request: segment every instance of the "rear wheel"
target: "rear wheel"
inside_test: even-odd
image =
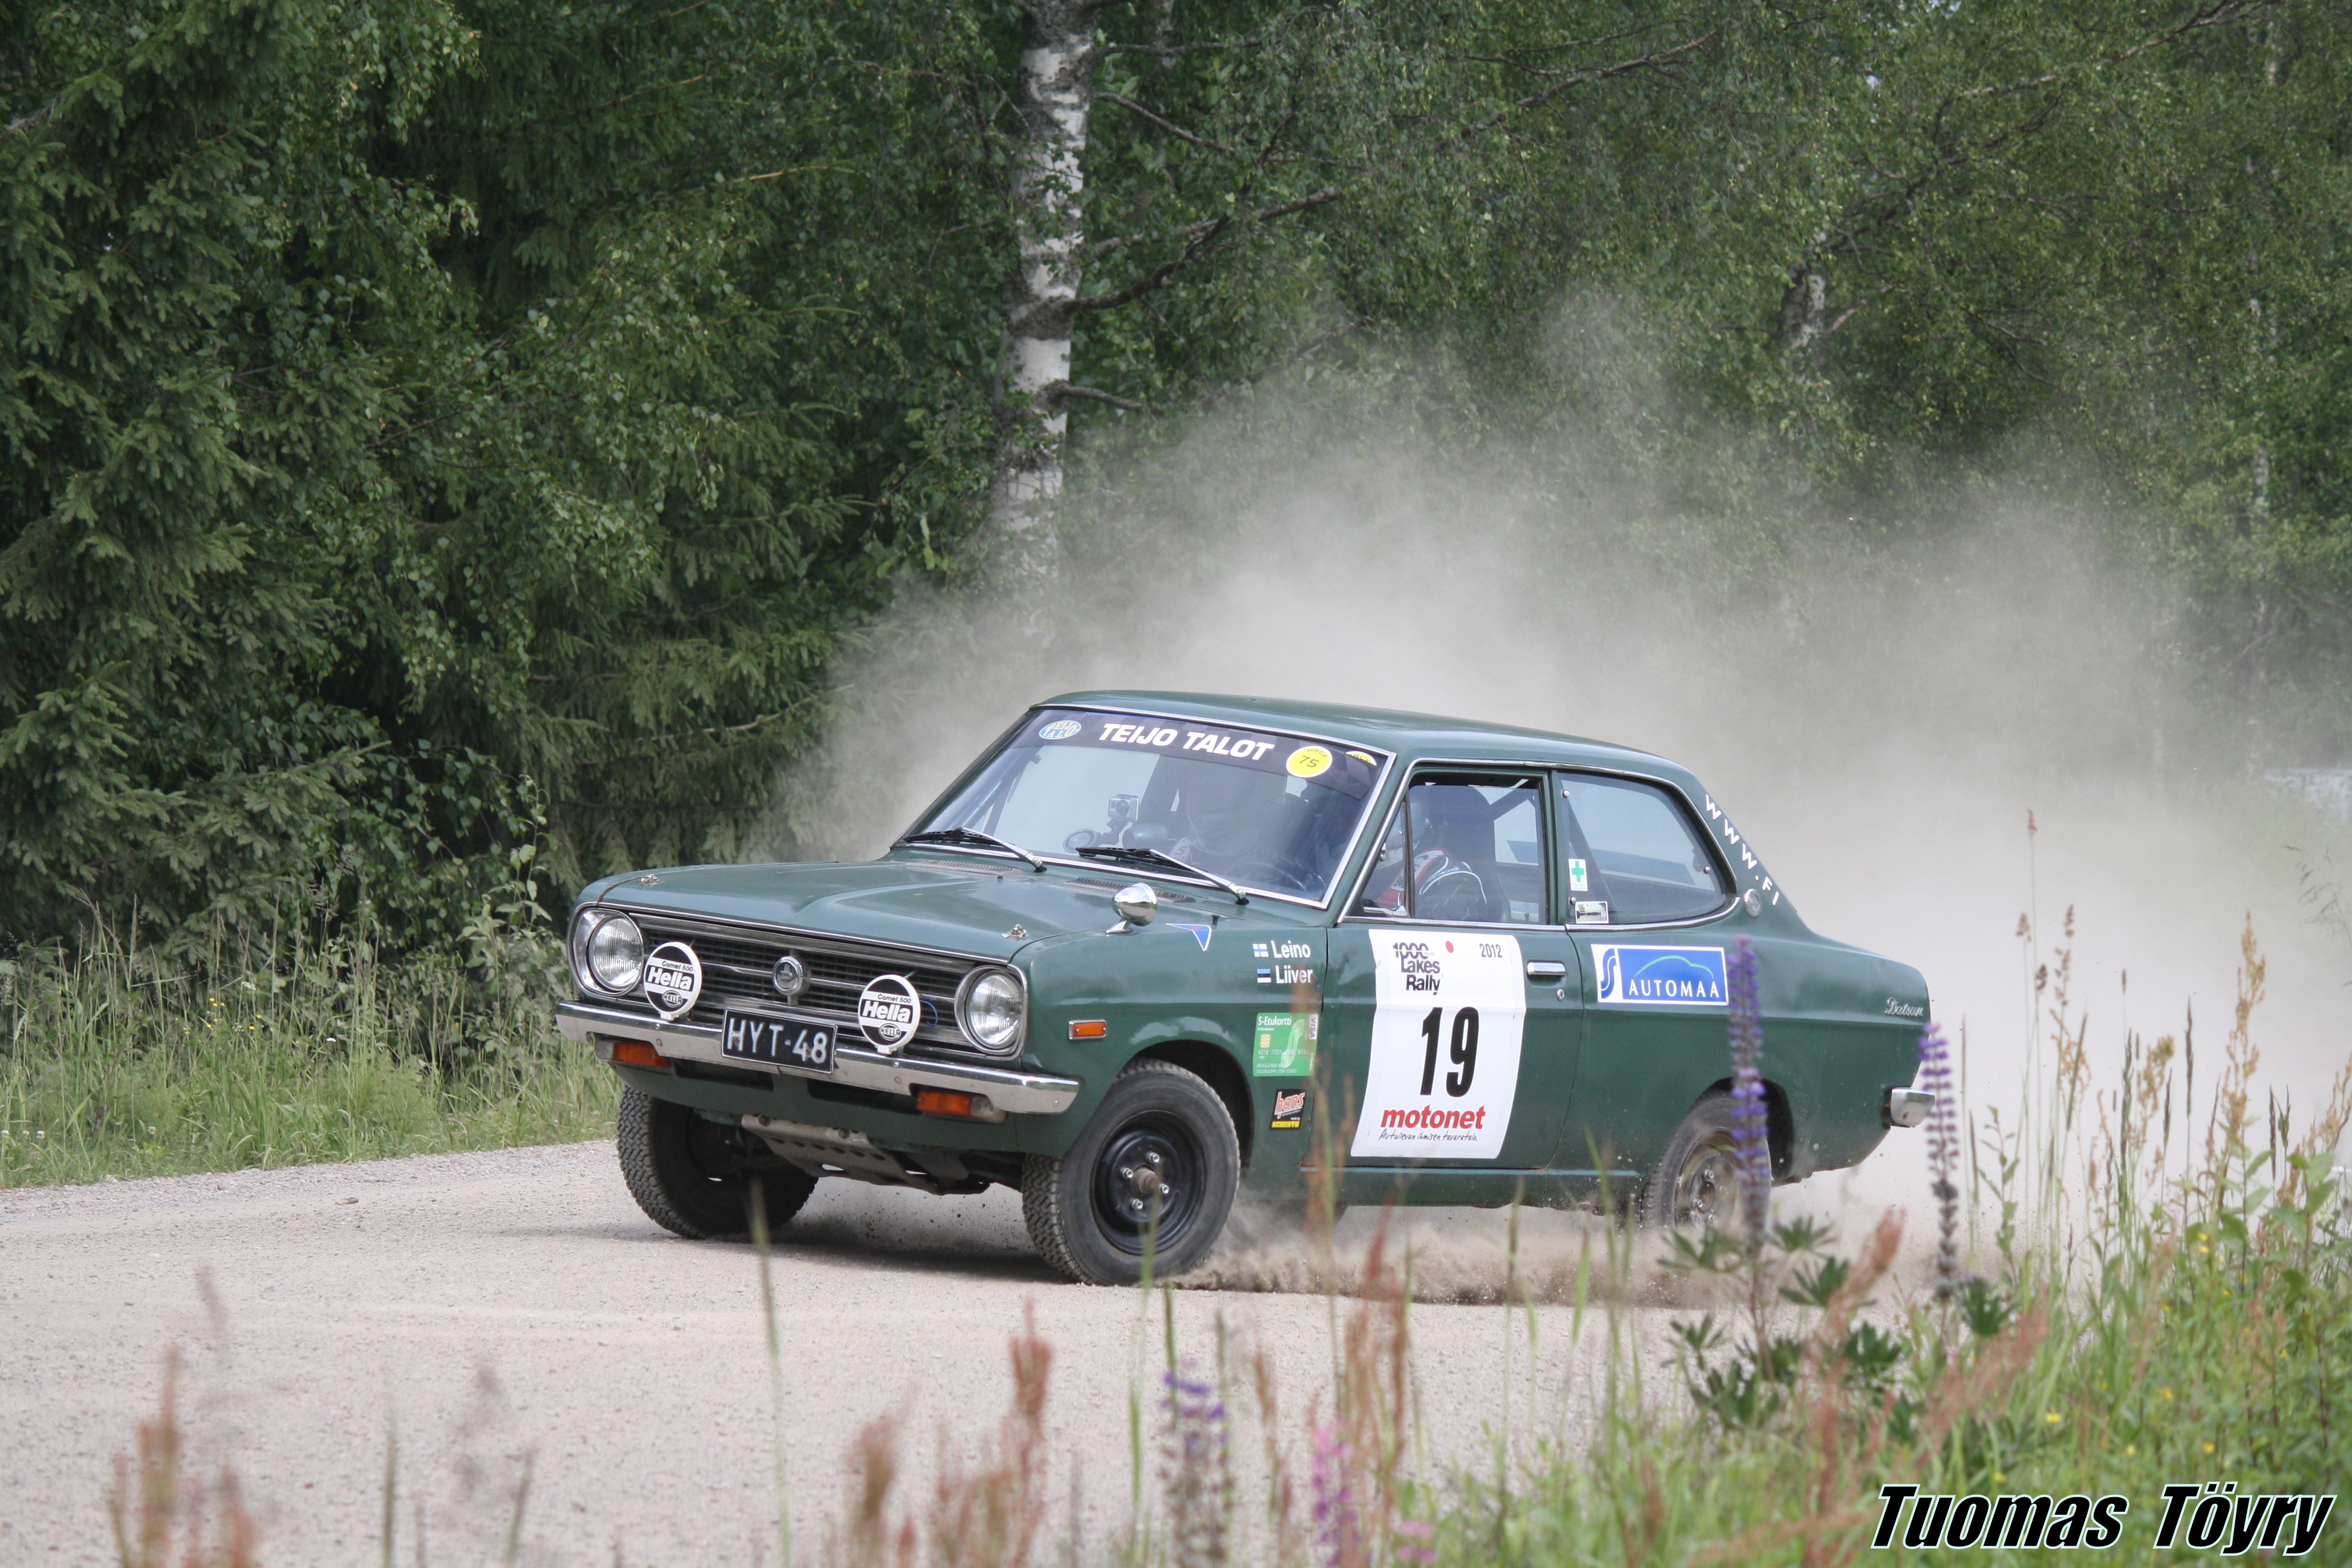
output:
[[[689,1108],[661,1100],[633,1088],[625,1089],[617,1122],[618,1152],[625,1183],[643,1211],[662,1227],[692,1239],[743,1235],[751,1229],[750,1206],[754,1183],[760,1187],[771,1234],[782,1228],[803,1206],[816,1182],[813,1175],[780,1162],[740,1129],[709,1121]]]
[[[1132,1283],[1140,1278],[1148,1251],[1156,1276],[1178,1275],[1201,1263],[1222,1233],[1237,1193],[1240,1172],[1237,1135],[1223,1100],[1199,1077],[1170,1063],[1150,1059],[1134,1065],[1115,1080],[1076,1142],[1064,1157],[1027,1156],[1023,1184],[1024,1215],[1032,1239],[1049,1266],[1071,1279],[1097,1284]]]
[[[1740,1199],[1739,1164],[1732,1121],[1732,1102],[1728,1092],[1716,1089],[1699,1099],[1671,1138],[1663,1156],[1643,1184],[1637,1205],[1640,1225],[1651,1228],[1730,1229],[1737,1220]]]

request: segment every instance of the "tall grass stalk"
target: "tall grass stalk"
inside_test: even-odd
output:
[[[610,1072],[554,1034],[549,1014],[556,990],[552,951],[528,937],[508,936],[472,965],[442,955],[384,967],[362,942],[347,938],[312,945],[281,934],[268,950],[224,951],[199,965],[164,965],[100,933],[79,955],[29,949],[0,962],[0,1186],[62,1184],[551,1142],[608,1133],[616,1100]]]
[[[386,1447],[383,1487],[383,1502],[381,1530],[381,1568],[394,1568],[398,1509],[399,1448],[396,1412],[388,1400],[386,1414]]]
[[[749,1210],[750,1227],[759,1259],[760,1289],[772,1414],[772,1462],[780,1568],[793,1568],[793,1555],[790,1515],[786,1447],[787,1415],[781,1337],[772,1278],[772,1247],[763,1184],[755,1176],[751,1184]]]

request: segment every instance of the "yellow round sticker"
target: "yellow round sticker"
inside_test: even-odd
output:
[[[1328,769],[1332,762],[1331,752],[1322,746],[1309,745],[1296,750],[1287,760],[1287,770],[1292,775],[1304,779],[1318,776]]]

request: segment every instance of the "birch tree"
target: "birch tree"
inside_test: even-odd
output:
[[[1000,368],[1003,388],[1002,429],[992,483],[992,518],[1011,546],[1012,563],[1021,577],[1051,578],[1059,557],[1051,510],[1062,489],[1074,317],[1084,262],[1084,157],[1094,101],[1097,16],[1111,0],[1021,0],[1022,27],[1018,68],[1020,143],[1013,187],[1017,257],[1005,286]]]
[[[1228,9],[1208,33],[1186,37],[1172,3],[1119,8],[1113,0],[1021,0],[1017,138],[1010,191],[1015,258],[1003,295],[998,444],[990,485],[992,524],[1016,574],[1033,583],[1052,578],[1059,552],[1055,525],[1074,403],[1126,415],[1150,413],[1187,380],[1194,395],[1298,362],[1370,322],[1342,298],[1337,320],[1234,333],[1224,352],[1195,342],[1181,357],[1197,368],[1188,379],[1137,342],[1168,338],[1167,297],[1187,289],[1238,288],[1267,317],[1298,302],[1289,280],[1249,268],[1271,248],[1309,256],[1329,244],[1330,231],[1311,227],[1272,247],[1265,237],[1276,225],[1302,226],[1350,201],[1363,209],[1360,231],[1406,206],[1459,208],[1464,193],[1493,183],[1512,132],[1535,117],[1568,112],[1602,84],[1671,72],[1708,42],[1706,30],[1643,29],[1650,46],[1627,48],[1622,32],[1582,39],[1556,33],[1546,7],[1501,7],[1485,33],[1444,10],[1407,4],[1376,16],[1296,3]],[[1414,253],[1444,268],[1465,258],[1475,219],[1462,228],[1357,236],[1386,266]],[[1082,322],[1117,362],[1144,367],[1146,385],[1103,386],[1078,376],[1074,353]],[[1115,207],[1127,220],[1122,231],[1089,237],[1088,203]],[[1121,330],[1109,318],[1136,310],[1151,323]],[[1102,107],[1117,110],[1108,146],[1096,125]],[[1315,279],[1327,316],[1334,278]],[[1134,37],[1097,35],[1116,16]],[[1115,79],[1097,90],[1107,58]]]

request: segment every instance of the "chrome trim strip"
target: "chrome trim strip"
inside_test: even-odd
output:
[[[584,1044],[604,1037],[650,1041],[663,1055],[750,1071],[768,1071],[907,1095],[919,1085],[985,1094],[995,1108],[1015,1114],[1057,1114],[1072,1106],[1083,1083],[1075,1078],[974,1063],[947,1062],[926,1057],[887,1056],[863,1047],[844,1044],[836,1033],[835,1072],[829,1074],[727,1057],[720,1048],[719,1028],[683,1022],[667,1023],[640,1013],[572,999],[556,1005],[558,1028],[567,1039]],[[838,1018],[803,1012],[796,1015],[837,1029]]]

